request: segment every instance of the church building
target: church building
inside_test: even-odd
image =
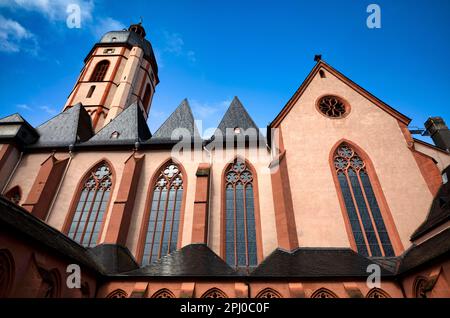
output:
[[[424,125],[434,144],[415,139],[409,127],[411,119],[373,95],[317,56],[315,65],[292,97],[264,130],[259,129],[238,97],[234,98],[213,135],[205,140],[197,128],[188,99],[183,100],[157,131],[152,133],[147,124],[154,95],[159,82],[157,61],[142,24],[134,24],[126,30],[107,32],[88,54],[78,78],[61,112],[41,125],[33,127],[18,113],[0,119],[0,298],[385,298],[450,297],[450,131],[441,117],[431,117]],[[79,286],[69,286],[67,277],[78,273]],[[376,287],[369,283],[371,275],[378,275],[380,282]]]

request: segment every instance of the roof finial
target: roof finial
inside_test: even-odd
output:
[[[143,24],[143,20],[142,16],[140,16],[140,20],[139,25],[142,25]]]
[[[314,61],[317,62],[318,62],[322,60],[322,55],[320,54],[316,54],[314,57]]]

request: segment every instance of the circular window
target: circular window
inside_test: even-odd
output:
[[[334,96],[325,96],[318,100],[318,108],[321,113],[326,116],[332,118],[342,118],[346,116],[349,110],[348,104],[338,97]]]

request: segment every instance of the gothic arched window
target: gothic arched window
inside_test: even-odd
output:
[[[103,60],[98,63],[95,68],[90,79],[91,82],[99,82],[103,81],[108,70],[110,63],[108,60]]]
[[[112,173],[110,168],[106,162],[102,162],[93,169],[86,178],[82,185],[81,191],[76,208],[68,234],[69,237],[86,247],[92,247],[96,245],[98,240],[106,209],[110,200],[112,184]]]
[[[325,288],[322,288],[316,291],[312,294],[311,298],[338,298],[338,296],[329,290]]]
[[[394,256],[394,251],[375,195],[372,186],[366,167],[366,164],[350,144],[344,143],[339,146],[334,154],[334,165],[345,205],[348,218],[353,234],[354,239],[358,253],[367,256],[377,257],[386,256]]]
[[[39,294],[39,298],[60,298],[61,281],[59,273],[56,269],[50,271],[44,270],[46,269],[39,268],[39,272],[42,278]]]
[[[112,299],[116,298],[117,299],[127,298],[128,297],[126,292],[120,289],[119,289],[117,290],[116,290],[107,295],[106,298]]]
[[[224,244],[225,256],[227,263],[232,266],[257,266],[257,248],[256,235],[255,212],[255,197],[253,179],[253,174],[244,161],[237,159],[227,169],[225,175],[225,240]]]
[[[0,250],[0,298],[4,298],[8,297],[12,287],[14,279],[15,264],[11,253],[7,250]]]
[[[151,298],[175,298],[175,295],[169,290],[164,288],[156,292],[155,293]]]
[[[377,288],[374,288],[370,290],[367,295],[366,298],[391,298],[387,293],[382,290]]]
[[[257,294],[256,298],[282,298],[281,294],[280,294],[276,291],[271,288],[267,288],[261,291]]]
[[[204,293],[201,297],[202,298],[228,298],[226,294],[220,290],[216,288],[212,288]]]
[[[427,289],[428,281],[426,278],[422,277],[417,277],[419,278],[416,278],[413,285],[414,291],[414,297],[419,298],[425,298],[429,297],[427,295],[428,290]]]
[[[147,265],[172,252],[177,249],[180,226],[181,208],[184,188],[183,185],[183,175],[178,165],[172,162],[168,162],[158,173],[158,177],[153,185],[153,191],[151,204],[148,219],[145,223],[147,225],[145,235],[145,243],[143,251],[142,264]]]

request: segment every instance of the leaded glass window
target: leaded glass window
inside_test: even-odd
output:
[[[84,183],[81,192],[72,222],[68,235],[69,237],[86,247],[92,247],[97,244],[106,209],[110,199],[112,183],[112,175],[110,167],[106,163],[102,163],[94,169]]]
[[[237,160],[228,167],[225,177],[225,254],[227,263],[233,266],[257,266],[257,250],[255,221],[254,202],[254,192],[253,177],[252,173],[243,161]]]
[[[338,148],[334,155],[334,164],[343,197],[358,253],[367,256],[379,257],[382,256],[394,256],[392,245],[376,198],[372,186],[366,167],[366,164],[351,146],[347,144],[342,144]]]
[[[159,173],[159,175],[153,187],[153,192],[145,237],[145,242],[143,254],[142,264],[145,265],[153,262],[177,249],[180,221],[180,211],[183,198],[183,176],[179,167],[173,163],[168,163]]]
[[[335,96],[325,96],[320,99],[318,106],[320,111],[325,115],[331,118],[341,118],[345,116],[347,112],[347,108],[345,103],[339,98]]]

